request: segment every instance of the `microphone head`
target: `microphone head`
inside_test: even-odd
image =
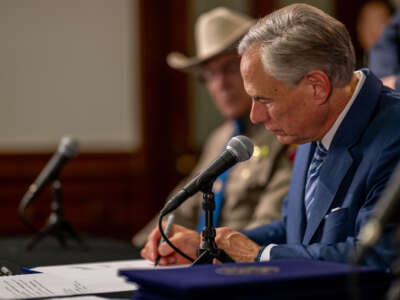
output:
[[[61,140],[58,147],[58,152],[63,154],[64,155],[69,158],[72,158],[76,156],[79,152],[79,144],[76,138],[68,136],[64,136]]]
[[[253,142],[247,137],[242,135],[239,135],[234,137],[230,139],[226,147],[227,151],[231,152],[238,162],[244,161],[249,159],[252,156],[254,148]]]

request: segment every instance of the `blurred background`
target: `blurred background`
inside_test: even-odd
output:
[[[68,135],[78,138],[81,148],[80,155],[67,164],[61,175],[64,192],[63,204],[65,217],[78,232],[88,232],[128,240],[161,208],[169,192],[194,166],[201,146],[207,135],[222,120],[201,83],[194,78],[169,68],[164,60],[170,51],[180,51],[190,56],[194,54],[193,28],[197,15],[218,6],[227,6],[257,18],[285,5],[299,1],[281,0],[17,0],[0,0],[0,204],[0,234],[4,236],[30,233],[18,219],[18,206],[23,195],[56,150],[61,137]],[[359,67],[365,66],[366,47],[360,32],[365,29],[370,38],[373,29],[379,31],[390,15],[384,13],[374,17],[365,17],[362,24],[360,14],[367,0],[316,0],[304,2],[317,6],[342,21],[348,28],[355,44]],[[50,211],[51,191],[48,187],[27,209],[27,217],[40,228],[46,222]],[[367,26],[364,20],[377,21]]]

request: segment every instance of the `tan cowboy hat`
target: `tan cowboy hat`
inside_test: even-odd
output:
[[[254,24],[254,20],[247,16],[224,7],[218,7],[199,16],[196,22],[195,29],[196,55],[195,57],[188,57],[181,53],[177,52],[170,53],[167,57],[167,64],[173,68],[185,71],[193,71],[203,63],[231,48],[249,29]]]

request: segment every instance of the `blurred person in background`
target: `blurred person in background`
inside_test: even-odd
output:
[[[254,153],[251,159],[238,164],[217,178],[213,186],[215,196],[216,208],[214,212],[214,226],[228,226],[237,230],[248,229],[277,220],[281,219],[281,204],[288,191],[292,165],[288,154],[287,147],[278,141],[273,134],[265,130],[262,124],[252,125],[249,118],[252,103],[250,98],[245,91],[240,73],[240,58],[236,51],[237,43],[254,22],[251,18],[227,8],[219,7],[203,14],[198,18],[195,26],[196,52],[196,57],[187,57],[180,53],[174,52],[168,55],[167,62],[172,68],[195,75],[206,85],[216,107],[226,120],[217,128],[213,131],[203,147],[201,156],[189,179],[193,177],[206,168],[224,149],[230,138],[236,135],[246,135],[252,140],[255,146]],[[204,227],[204,218],[201,207],[202,199],[202,193],[197,193],[193,198],[186,201],[175,211],[175,223],[199,231]],[[157,224],[158,215],[132,238],[134,246],[141,247],[146,243],[149,234]],[[171,194],[177,191],[182,184]]]
[[[384,85],[397,90],[400,88],[400,82],[399,78],[400,74],[400,10],[399,6],[388,24],[384,29],[381,36],[375,45],[370,49],[369,56],[368,66],[382,81]]]
[[[372,0],[364,3],[360,9],[357,17],[356,28],[357,41],[362,51],[362,56],[358,58],[359,60],[358,67],[366,67],[368,62],[368,54],[371,48],[377,41],[381,35],[383,30],[388,23],[391,17],[394,12],[394,8],[392,4],[387,0]]]

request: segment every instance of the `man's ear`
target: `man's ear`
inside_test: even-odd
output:
[[[311,71],[306,74],[305,77],[306,82],[311,86],[313,93],[314,99],[320,104],[324,104],[328,99],[331,93],[331,84],[329,79],[327,75],[322,71],[317,70],[315,71]]]

